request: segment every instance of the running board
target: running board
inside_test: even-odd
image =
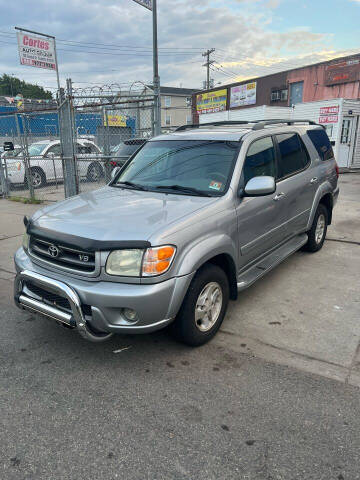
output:
[[[261,260],[261,261],[251,267],[239,276],[237,284],[238,291],[244,290],[279,264],[285,259],[298,250],[305,244],[307,243],[308,239],[307,234],[302,234],[293,238]]]

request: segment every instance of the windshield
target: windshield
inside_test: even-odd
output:
[[[30,156],[36,156],[41,154],[48,145],[47,143],[40,143],[38,144],[33,144],[28,147],[28,151]]]
[[[116,156],[131,156],[135,151],[139,149],[141,145],[139,144],[128,144],[122,143],[124,144],[120,144],[120,145],[116,151]]]
[[[131,183],[150,190],[166,190],[170,188],[178,193],[186,193],[185,189],[193,189],[194,193],[186,192],[195,196],[197,192],[212,195],[221,195],[226,191],[236,159],[239,146],[239,142],[215,141],[188,141],[152,141],[147,143],[136,155],[130,163],[119,175],[113,185],[120,185],[125,182]]]

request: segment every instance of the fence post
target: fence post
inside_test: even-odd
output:
[[[9,187],[7,179],[6,170],[6,159],[5,157],[2,161],[0,158],[0,188],[1,186],[0,194],[1,194],[5,197],[9,196]]]
[[[104,127],[104,154],[105,158],[104,165],[104,170],[105,182],[108,183],[111,179],[111,170],[112,170],[110,162],[110,131],[108,115],[108,111],[104,105],[102,114]]]
[[[23,130],[23,134],[21,134],[18,115],[19,114],[15,113],[15,119],[17,131],[18,136],[20,140],[25,170],[25,174],[30,195],[31,200],[35,199],[34,189],[31,172],[30,164],[30,160],[28,150],[27,133],[27,129],[26,129],[24,116],[20,114],[21,121]]]
[[[79,190],[76,165],[74,144],[76,144],[74,113],[72,103],[72,91],[71,80],[67,78],[67,91],[65,99],[60,99],[58,110],[59,110],[59,128],[61,147],[61,151],[63,167],[65,197],[66,198],[79,194]]]

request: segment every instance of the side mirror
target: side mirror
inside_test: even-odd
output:
[[[3,147],[4,151],[14,151],[14,146],[13,142],[4,142]]]
[[[253,178],[249,180],[245,187],[244,191],[246,196],[250,197],[263,196],[272,194],[276,191],[276,187],[275,178],[268,176],[258,176]]]
[[[113,168],[113,170],[111,172],[111,179],[113,180],[120,170],[120,167],[116,166],[118,167]]]
[[[50,152],[46,154],[46,157],[50,159],[54,159],[55,158],[55,154],[52,152]]]

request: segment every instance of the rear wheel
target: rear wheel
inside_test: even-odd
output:
[[[89,165],[87,172],[87,180],[91,182],[96,182],[100,180],[103,176],[103,169],[98,163],[94,162]]]
[[[227,309],[229,298],[229,285],[227,277],[225,273],[220,267],[211,264],[207,264],[200,269],[196,274],[191,283],[180,310],[175,321],[172,325],[173,333],[178,340],[190,346],[199,346],[209,341],[216,333],[220,327],[225,315]]]
[[[315,252],[319,251],[322,247],[326,237],[328,221],[328,210],[323,204],[319,204],[317,211],[316,211],[311,229],[307,232],[308,236],[308,242],[304,245],[304,249],[310,252]]]
[[[46,176],[43,170],[39,167],[31,167],[30,170],[31,179],[32,185],[34,189],[39,188],[40,188],[46,185]],[[26,186],[27,184],[27,178],[26,180]]]

